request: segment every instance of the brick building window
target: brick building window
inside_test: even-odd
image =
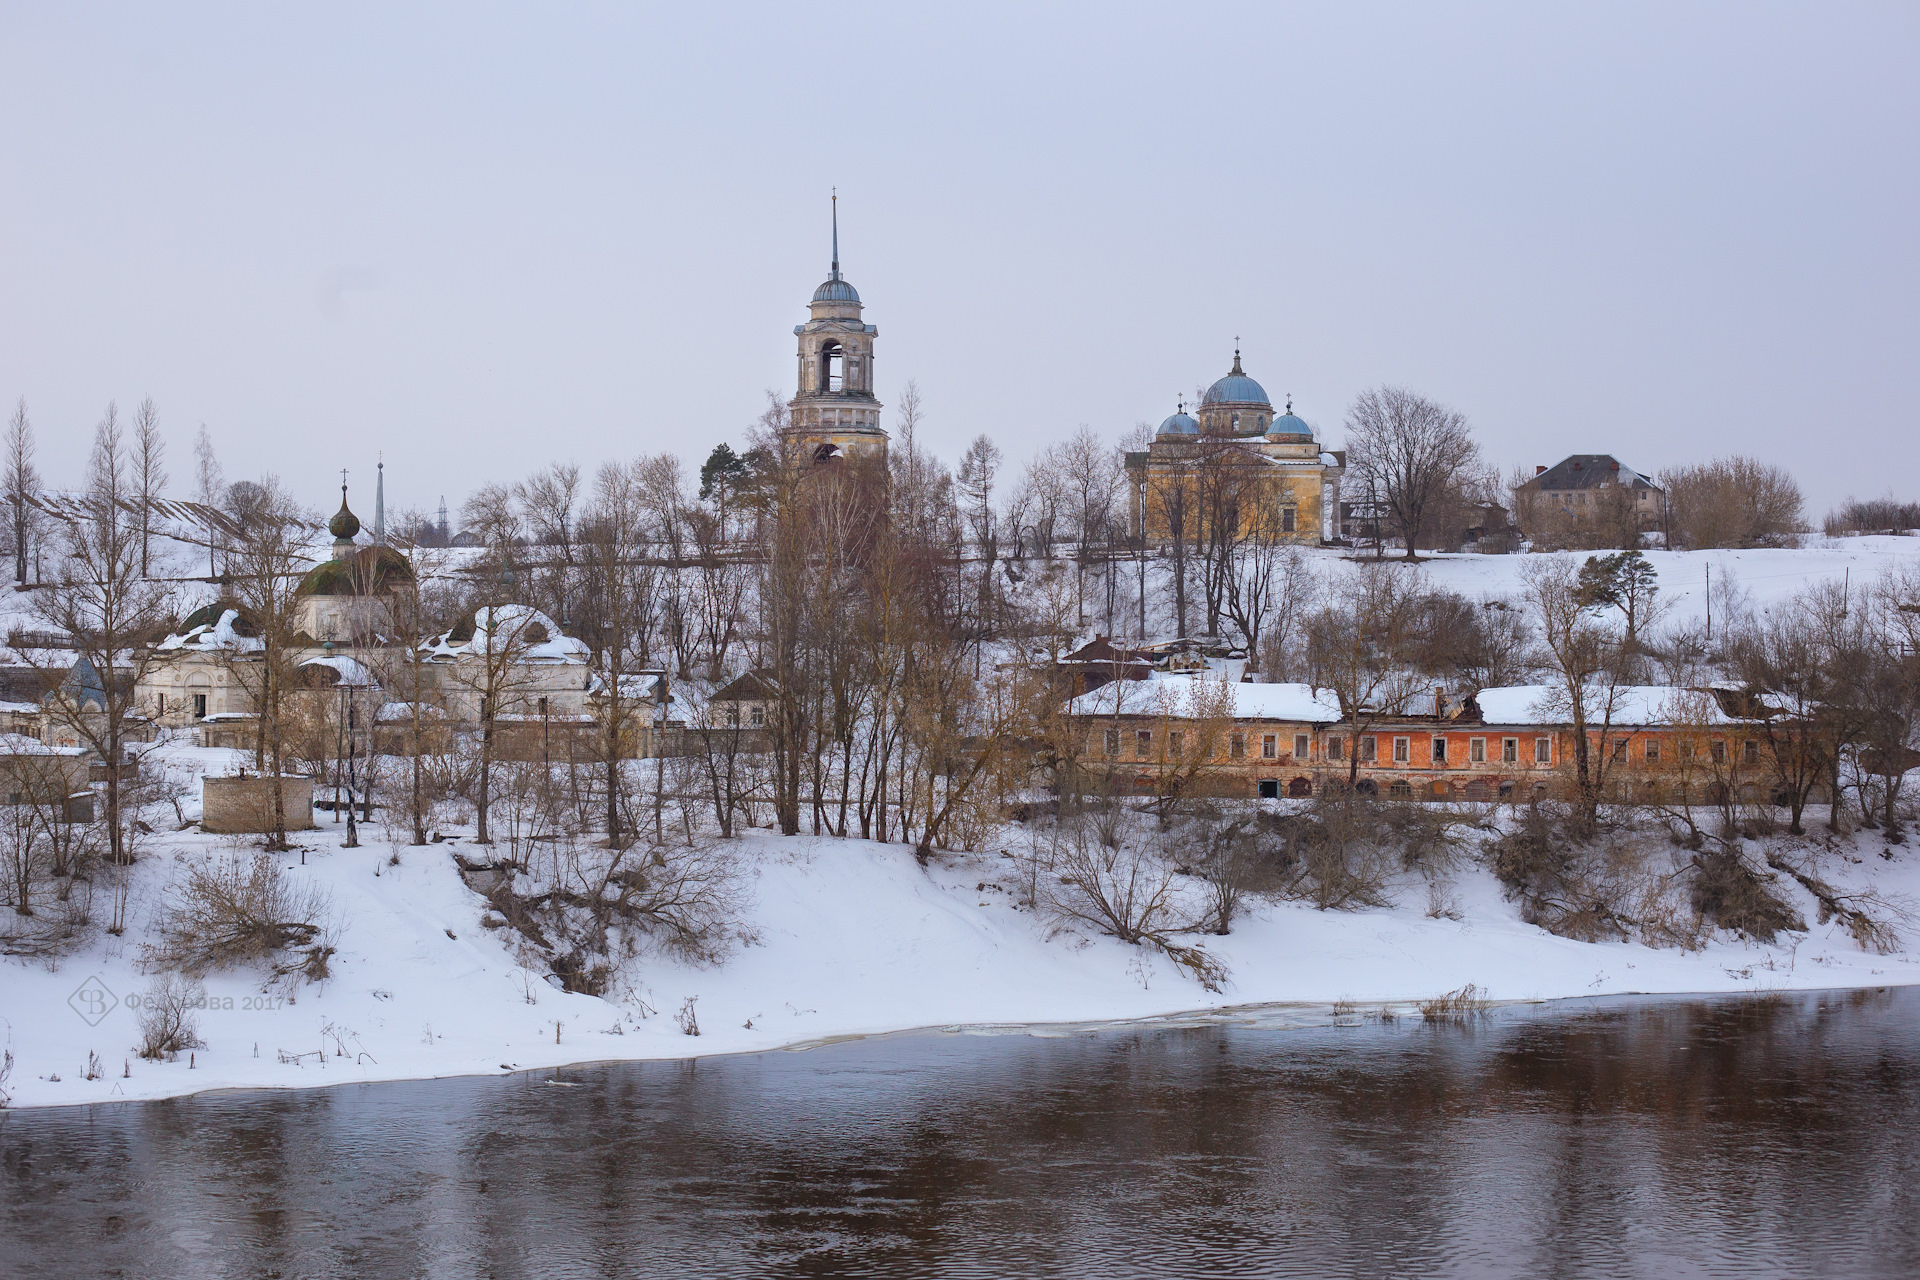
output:
[[[1135,735],[1136,757],[1142,759],[1150,758],[1152,753],[1152,742],[1153,736],[1151,730],[1138,730]]]
[[[1329,737],[1327,741],[1327,759],[1331,761],[1338,761],[1344,759],[1345,747],[1345,739],[1341,736],[1335,735]]]
[[[1746,764],[1757,764],[1759,760],[1759,743],[1757,739],[1748,739],[1743,742],[1743,759]]]
[[[1644,758],[1649,763],[1658,763],[1661,758],[1661,745],[1658,739],[1648,739],[1644,746]]]
[[[1711,758],[1715,764],[1725,764],[1727,757],[1725,740],[1713,740],[1711,744]]]
[[[1116,729],[1107,729],[1104,736],[1104,744],[1105,754],[1110,757],[1117,757],[1120,752],[1120,731]]]
[[[1243,759],[1246,753],[1245,749],[1246,743],[1244,733],[1232,733],[1229,740],[1229,754],[1231,759]]]
[[[1364,763],[1369,763],[1377,761],[1377,739],[1372,735],[1365,735],[1359,739],[1359,760]]]
[[[1441,736],[1435,736],[1432,740],[1432,762],[1435,767],[1442,767],[1446,765],[1447,761],[1448,740]]]
[[[1547,737],[1536,737],[1534,744],[1534,761],[1538,764],[1549,764],[1551,760],[1551,739]]]
[[[1518,738],[1507,737],[1502,740],[1502,761],[1506,763],[1518,763]]]
[[[1402,764],[1410,762],[1410,738],[1397,736],[1393,740],[1393,762]]]
[[[1278,736],[1274,734],[1263,735],[1261,755],[1264,759],[1276,759]]]
[[[1296,734],[1294,738],[1293,757],[1299,761],[1306,761],[1310,755],[1310,740],[1308,734]]]
[[[1182,753],[1184,736],[1183,731],[1169,731],[1168,735],[1167,746],[1169,757],[1177,757]]]
[[[1615,741],[1612,753],[1612,757],[1615,762],[1625,762],[1628,757],[1629,740],[1622,738]]]
[[[1477,764],[1486,762],[1486,740],[1482,738],[1471,738],[1469,744],[1469,762]]]

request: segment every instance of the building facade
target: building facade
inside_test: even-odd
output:
[[[1489,689],[1459,700],[1438,695],[1431,710],[1351,721],[1328,693],[1305,685],[1226,684],[1206,677],[1167,677],[1142,683],[1110,685],[1070,701],[1067,713],[1084,731],[1080,769],[1097,786],[1120,794],[1160,794],[1170,789],[1217,796],[1306,798],[1351,784],[1361,794],[1436,801],[1514,801],[1569,788],[1579,746],[1570,718],[1547,685]],[[1609,801],[1666,804],[1760,803],[1775,796],[1773,749],[1766,719],[1751,698],[1729,690],[1635,686],[1606,690],[1605,704],[1587,707],[1588,776],[1599,779]],[[1816,786],[1808,799],[1825,804],[1825,786]]]
[[[1195,417],[1183,406],[1161,423],[1147,450],[1125,454],[1131,534],[1152,543],[1180,537],[1198,541],[1214,521],[1231,520],[1240,534],[1264,533],[1286,542],[1314,544],[1335,538],[1343,455],[1322,449],[1307,422],[1292,413],[1291,402],[1277,415],[1263,386],[1244,372],[1237,348],[1230,371],[1207,389]]]

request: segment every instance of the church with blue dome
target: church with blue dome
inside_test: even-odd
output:
[[[1204,505],[1221,505],[1216,495],[1231,494],[1230,510],[1243,535],[1264,534],[1286,542],[1315,545],[1334,536],[1345,454],[1324,449],[1310,425],[1293,413],[1290,399],[1278,414],[1264,386],[1244,371],[1237,346],[1230,371],[1211,384],[1192,413],[1183,402],[1158,427],[1147,450],[1126,454],[1132,533],[1156,541],[1203,537]]]

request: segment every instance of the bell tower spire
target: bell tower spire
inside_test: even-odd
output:
[[[790,418],[784,434],[791,446],[816,458],[885,456],[888,435],[880,423],[881,405],[874,394],[874,344],[878,329],[864,322],[860,294],[842,274],[838,238],[837,191],[830,194],[831,255],[830,275],[812,294],[809,322],[795,327],[798,348],[796,394],[789,404]]]

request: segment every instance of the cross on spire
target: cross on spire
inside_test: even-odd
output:
[[[833,187],[832,192],[832,261],[830,278],[836,281],[840,279],[840,266],[838,254],[837,221],[837,187]]]

